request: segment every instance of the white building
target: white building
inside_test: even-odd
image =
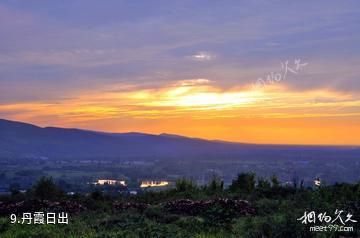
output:
[[[126,186],[126,181],[122,180],[118,180],[104,179],[100,179],[94,184],[99,185],[119,185]]]

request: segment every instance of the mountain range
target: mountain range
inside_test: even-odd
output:
[[[128,133],[111,133],[74,129],[50,127],[40,127],[30,124],[19,122],[0,119],[0,158],[33,157],[45,157],[51,159],[76,158],[148,158],[152,159],[163,158],[173,158],[178,159],[186,157],[199,158],[219,157],[246,158],[285,157],[302,155],[308,157],[321,155],[322,157],[327,155],[332,156],[337,154],[351,157],[358,156],[360,151],[358,147],[305,146],[277,145],[263,145],[205,140],[204,139],[192,138],[169,134],[162,134],[156,135],[132,132]]]

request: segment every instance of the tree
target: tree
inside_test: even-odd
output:
[[[63,193],[61,189],[55,184],[52,178],[53,177],[41,177],[36,184],[32,188],[35,199],[36,198],[43,200],[47,199],[48,200],[53,200],[59,198]]]
[[[258,187],[260,189],[270,189],[271,185],[269,181],[263,178],[258,178],[257,188]]]
[[[254,191],[255,185],[255,173],[251,173],[243,173],[239,174],[236,180],[233,180],[232,184],[230,185],[229,189],[231,192],[250,193]]]
[[[213,193],[219,192],[223,191],[224,183],[219,177],[215,176],[214,176],[207,187],[206,188],[208,192]]]
[[[275,174],[271,176],[271,182],[273,187],[279,187],[280,185],[280,183],[276,175]]]
[[[20,185],[17,183],[12,183],[11,185],[10,183],[9,190],[10,191],[12,195],[16,195],[20,193]]]
[[[192,191],[197,190],[197,187],[195,183],[191,180],[185,179],[187,178],[184,178],[177,180],[175,186],[177,191],[180,192]]]

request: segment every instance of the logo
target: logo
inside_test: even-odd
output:
[[[313,224],[313,226],[310,226],[309,230],[313,232],[318,232],[325,231],[323,232],[332,231],[346,231],[350,232],[354,230],[352,226],[348,225],[359,222],[354,219],[352,213],[347,213],[342,210],[336,210],[333,215],[329,215],[325,212],[317,214],[314,210],[309,212],[305,211],[303,216],[297,219],[299,221],[305,225],[309,224]]]

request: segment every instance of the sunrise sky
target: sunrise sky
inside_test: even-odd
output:
[[[0,0],[0,118],[27,122],[42,126],[74,127],[95,130],[118,132],[136,131],[156,134],[169,133],[202,138],[255,143],[360,145],[360,1],[341,1],[125,1],[66,0],[62,1],[33,0],[29,1]]]

